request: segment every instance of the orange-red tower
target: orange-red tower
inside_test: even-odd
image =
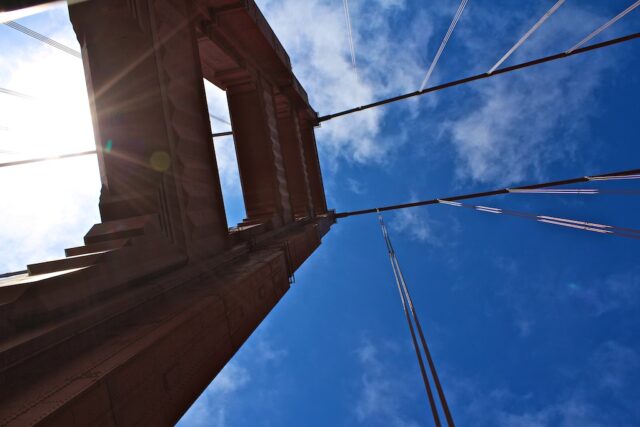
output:
[[[327,209],[313,130],[318,118],[291,69],[289,58],[253,0],[93,0],[69,6],[71,19],[81,47],[94,124],[102,184],[100,203],[102,223],[94,225],[84,238],[85,246],[67,249],[66,258],[28,266],[28,273],[0,280],[0,425],[102,426],[170,425],[176,422],[286,292],[293,273],[317,247],[335,219]],[[247,219],[230,230],[226,220],[205,97],[203,77],[227,92]]]

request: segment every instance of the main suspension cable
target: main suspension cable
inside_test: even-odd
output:
[[[532,34],[540,28],[545,21],[559,9],[566,0],[558,0],[525,34],[488,72],[490,74],[492,73],[516,51]]]
[[[439,204],[440,200],[457,201],[484,197],[497,195],[508,194],[516,190],[526,190],[560,186],[593,181],[599,181],[640,179],[640,169],[634,169],[630,170],[622,171],[590,176],[585,176],[563,180],[510,188],[504,188],[482,192],[446,197],[432,199],[408,203],[378,207],[354,211],[337,213],[335,218],[343,218],[374,213],[379,212],[395,210],[421,206]]]
[[[36,163],[48,161],[59,160],[76,157],[84,156],[88,155],[97,154],[97,150],[92,150],[90,151],[85,151],[76,153],[72,153],[46,157],[30,159],[21,160],[3,163],[0,163],[0,168],[7,167],[22,165],[27,164]],[[211,134],[212,138],[224,137],[233,135],[233,132],[222,132]]]
[[[227,120],[211,113],[209,113],[209,115],[211,118],[220,122],[228,125],[231,126],[231,123]]]
[[[633,40],[640,38],[640,33],[637,32],[632,34],[598,43],[577,49],[570,52],[564,52],[540,58],[530,61],[498,69],[491,73],[483,73],[409,93],[364,105],[339,112],[322,116],[317,120],[321,123],[339,117],[377,107],[410,98],[423,95],[430,93],[484,79],[545,63],[567,58],[576,55],[592,51]]]
[[[426,86],[444,49],[446,46],[456,26],[459,21],[466,6],[469,0],[462,0],[446,33],[427,72],[427,73],[420,86],[420,90],[423,90]]]
[[[81,53],[78,51],[64,44],[50,38],[38,32],[20,24],[14,21],[8,21],[3,24],[48,45],[77,58],[81,58]]]
[[[92,151],[87,151],[75,153],[65,154],[53,156],[15,161],[3,163],[0,163],[0,168],[15,166],[34,163],[56,160],[60,160],[69,158],[85,156],[89,155],[96,154],[96,150],[90,150]]]

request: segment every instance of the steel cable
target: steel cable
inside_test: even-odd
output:
[[[357,64],[355,50],[355,45],[353,35],[351,19],[348,2],[348,0],[343,0],[344,11],[347,28],[347,32],[349,43],[351,57],[352,65],[356,78],[359,79],[357,67]]]
[[[407,307],[408,303],[405,296],[400,280],[400,275],[394,261],[395,255],[382,215],[379,214],[378,217],[387,248],[388,253],[398,291],[400,295],[403,311],[405,315],[410,332],[413,346],[415,351],[429,403],[434,422],[437,427],[441,427],[441,424],[433,393],[430,384],[417,340],[414,327]]]
[[[444,38],[441,43],[422,83],[420,87],[421,92],[426,86],[444,49],[448,42],[456,26],[459,21],[466,6],[469,0],[462,0],[447,31]]]
[[[593,38],[608,28],[639,6],[640,6],[640,0],[638,0],[622,12],[613,18],[591,33],[570,49],[565,52],[569,54],[578,49]]]
[[[559,9],[566,0],[558,0],[527,32],[488,72],[490,74],[492,73],[516,51],[532,34],[540,28],[545,21]]]
[[[529,220],[560,226],[602,234],[615,235],[621,237],[636,239],[640,239],[640,230],[602,224],[594,223],[586,221],[567,219],[558,217],[533,214],[519,211],[476,205],[470,205],[459,202],[444,200],[440,200],[439,203],[451,206],[464,208],[476,211],[500,215],[502,214]]]
[[[81,53],[78,51],[68,46],[54,40],[40,33],[22,25],[14,21],[8,21],[3,23],[5,25],[46,44],[51,46],[59,50],[77,58],[81,58]]]

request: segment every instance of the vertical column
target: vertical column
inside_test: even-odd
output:
[[[299,126],[302,140],[307,173],[309,182],[309,186],[315,214],[327,213],[327,207],[320,165],[316,144],[313,121],[307,115],[299,114]]]
[[[313,204],[310,191],[303,148],[301,135],[297,116],[289,99],[285,95],[280,95],[277,102],[278,108],[278,126],[288,188],[293,211],[295,217],[303,217],[310,216],[313,211]]]
[[[229,87],[227,91],[229,110],[233,128],[237,157],[245,207],[247,214],[246,224],[263,223],[275,228],[290,222],[293,218],[279,137],[272,86],[258,76],[252,76],[247,82]]]
[[[143,214],[159,214],[164,231],[170,239],[184,247],[192,257],[206,256],[221,250],[225,245],[228,231],[207,110],[201,66],[189,8],[191,3],[184,0],[159,0],[151,2],[136,0],[94,0],[69,6],[71,20],[81,45],[93,119],[103,187],[100,204],[102,221],[112,221]]]

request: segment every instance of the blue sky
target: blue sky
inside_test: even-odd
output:
[[[386,214],[392,237],[419,312],[455,418],[459,425],[532,427],[547,426],[632,426],[640,424],[640,308],[640,271],[637,242],[445,206],[432,206]],[[324,123],[317,135],[329,206],[341,211],[513,185],[638,167],[640,148],[636,137],[640,107],[640,44],[632,43],[491,79]],[[381,234],[374,216],[339,220],[318,250],[296,273],[296,284],[181,421],[181,426],[431,426],[423,389]],[[418,88],[457,7],[457,1],[350,0],[360,80],[353,76],[341,0],[262,0],[257,2],[290,54],[294,69],[321,115]],[[0,144],[1,160],[92,149],[92,137],[80,62],[8,28],[0,27],[0,86],[40,96],[34,103],[2,96],[0,110]],[[62,248],[77,245],[92,223],[97,222],[98,175],[95,160],[90,157],[1,170],[0,270],[22,270],[26,263],[63,256]],[[555,1],[471,0],[429,84],[435,84],[488,70]],[[570,196],[508,195],[480,201],[485,205],[640,229],[637,198],[620,196]],[[629,5],[630,0],[568,2],[509,61],[507,65],[564,50]],[[231,141],[221,140],[215,143],[230,222],[238,222],[243,213]],[[76,44],[64,8],[19,21],[68,44]],[[636,10],[594,41],[639,31],[640,12]],[[210,111],[227,118],[223,93],[207,85]],[[637,188],[630,182],[597,184],[601,188]],[[226,130],[225,123],[213,122],[214,131]],[[55,108],[65,98],[65,108]]]

